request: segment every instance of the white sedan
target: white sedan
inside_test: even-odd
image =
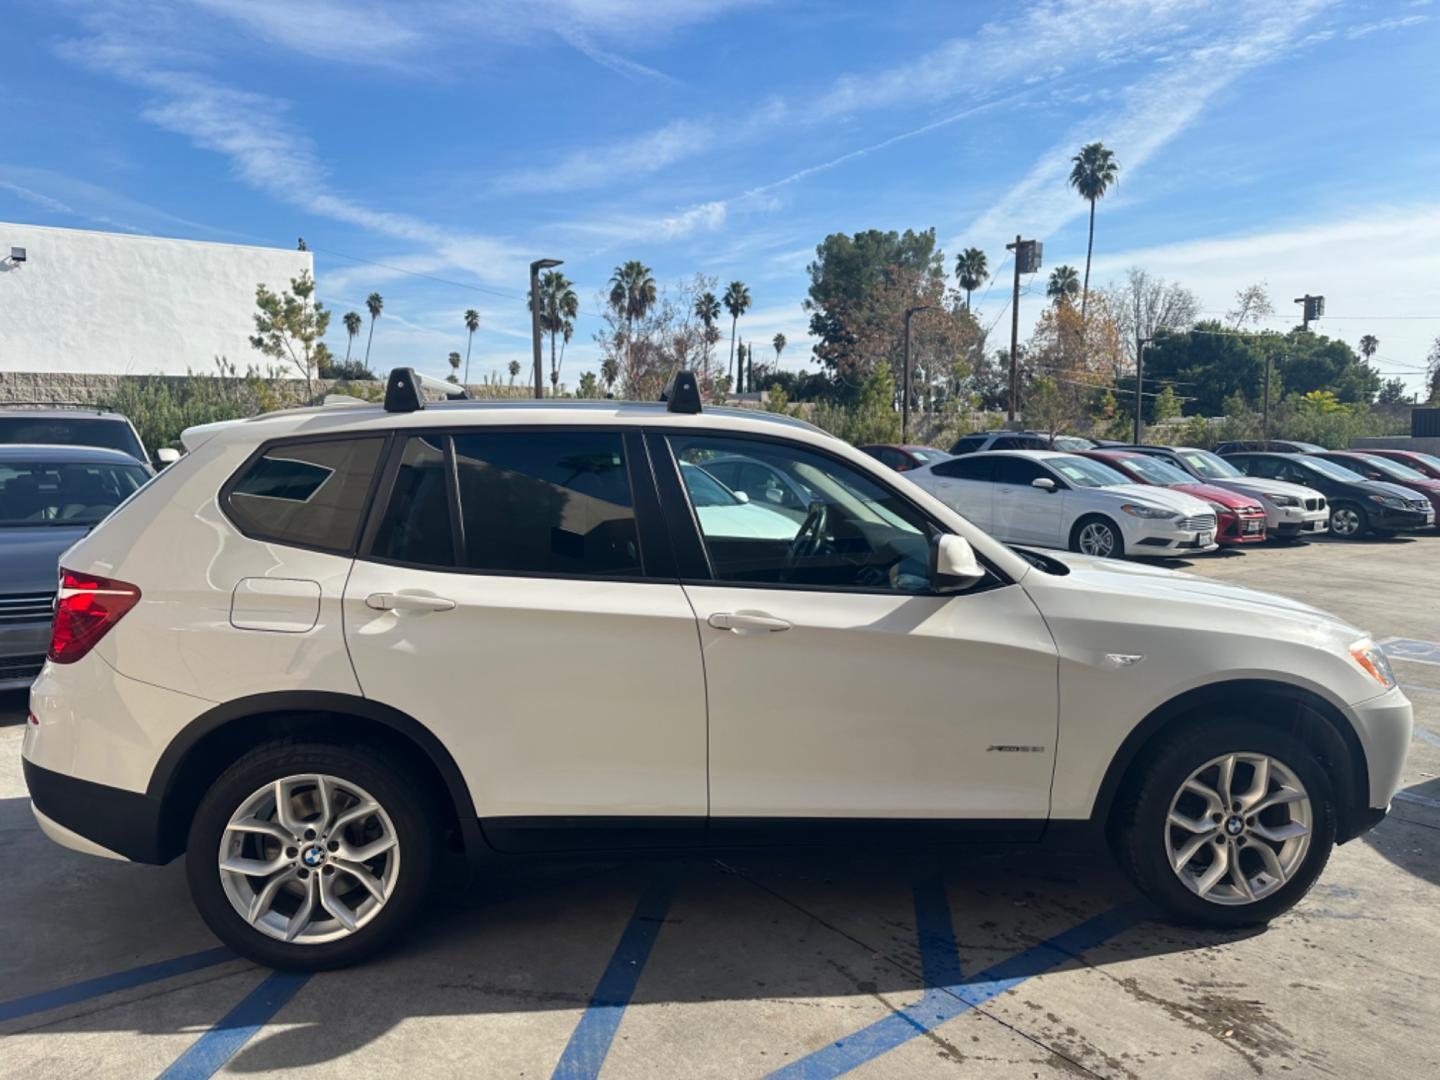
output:
[[[1061,452],[1029,450],[985,452],[967,455],[911,470],[903,475],[999,539],[1015,543],[1066,549],[1103,557],[1187,555],[1216,549],[1216,517],[1212,507],[1199,498],[1166,488],[1132,484],[1122,474],[1097,461]]]

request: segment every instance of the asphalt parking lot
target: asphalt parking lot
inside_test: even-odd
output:
[[[1326,542],[1195,559],[1192,571],[1305,599],[1394,643],[1395,669],[1416,707],[1417,733],[1394,812],[1376,831],[1339,849],[1310,897],[1263,932],[1197,932],[1154,921],[1107,862],[1091,858],[977,851],[936,857],[693,860],[685,863],[523,867],[442,897],[427,923],[379,963],[311,977],[273,973],[228,955],[193,914],[179,862],[161,870],[88,858],[50,845],[33,825],[18,765],[24,695],[0,696],[0,942],[0,1075],[34,1077],[370,1076],[587,1077],[935,1076],[1042,1077],[1440,1076],[1440,683],[1440,613],[1435,576],[1440,537],[1354,543]]]

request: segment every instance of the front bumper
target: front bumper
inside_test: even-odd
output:
[[[1245,514],[1229,512],[1218,515],[1218,529],[1217,541],[1222,545],[1233,545],[1263,542],[1267,537],[1266,530],[1267,520],[1264,514],[1252,512]]]
[[[1329,531],[1329,508],[1307,509],[1303,507],[1282,507],[1267,501],[1267,531],[1274,536],[1287,539],[1303,536],[1321,535]]]
[[[1435,512],[1432,507],[1422,511],[1409,509],[1403,510],[1372,504],[1367,509],[1370,523],[1373,528],[1385,531],[1410,531],[1433,527],[1435,523]]]
[[[1367,806],[1376,810],[1386,810],[1401,781],[1406,757],[1413,733],[1413,708],[1402,691],[1396,687],[1379,696],[1350,707],[1351,717],[1365,753],[1368,767],[1369,788]]]
[[[24,775],[37,821],[47,836],[64,846],[90,854],[156,864],[169,861],[162,847],[160,800],[141,793],[127,791],[66,775],[42,767],[27,758],[23,760]]]
[[[1217,550],[1216,528],[1200,531],[1178,528],[1174,520],[1129,518],[1120,523],[1125,546],[1125,554],[1134,557],[1171,557],[1192,555]]]

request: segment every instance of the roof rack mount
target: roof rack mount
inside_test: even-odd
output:
[[[668,413],[699,414],[702,410],[701,399],[697,380],[693,372],[686,370],[677,370],[662,393],[660,400],[666,404]]]
[[[438,393],[448,400],[468,400],[469,396],[464,387],[417,373],[413,368],[397,367],[390,371],[383,405],[386,412],[406,413],[425,409],[425,399],[423,391]]]

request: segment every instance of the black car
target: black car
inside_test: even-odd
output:
[[[1220,443],[1215,451],[1223,457],[1233,453],[1250,452],[1311,453],[1324,453],[1328,448],[1312,443],[1293,440],[1274,440],[1265,441],[1229,441]]]
[[[1371,533],[1385,535],[1433,526],[1436,516],[1428,499],[1416,492],[1389,482],[1367,480],[1358,473],[1326,459],[1310,455],[1269,452],[1228,453],[1224,458],[1249,475],[1301,484],[1320,491],[1331,504],[1330,532],[1339,538],[1352,539]]]

